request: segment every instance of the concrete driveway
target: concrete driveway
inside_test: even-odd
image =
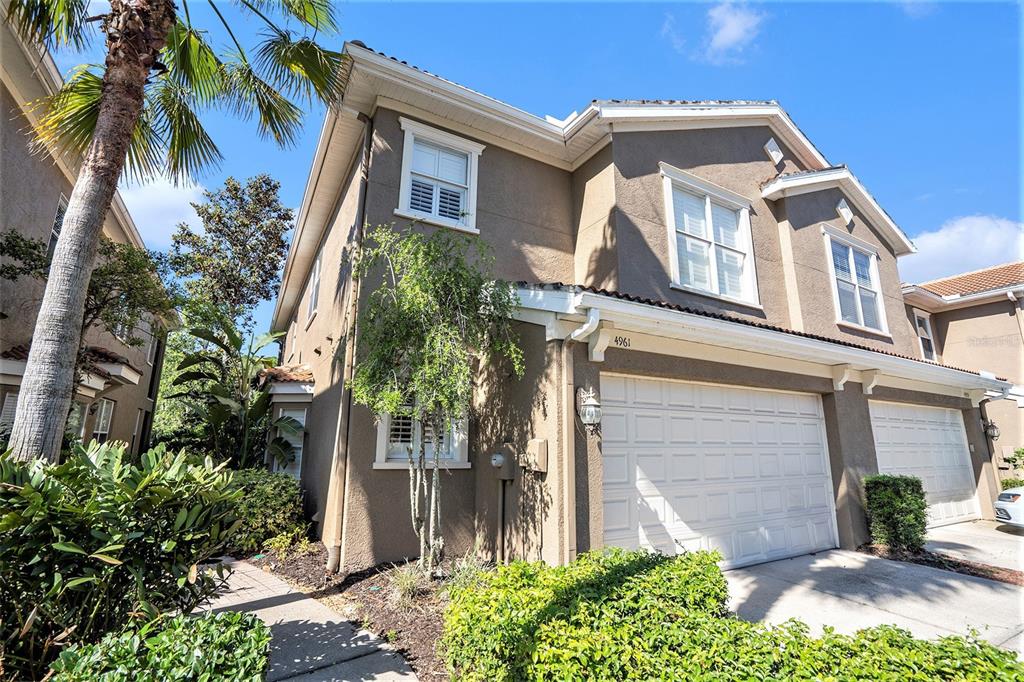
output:
[[[908,630],[918,637],[930,639],[952,634],[966,635],[973,627],[985,639],[999,646],[1024,652],[1024,588],[909,563],[891,561],[852,551],[832,550],[826,552],[727,571],[731,609],[744,619],[778,624],[794,617],[808,624],[816,634],[826,625],[846,634],[879,624],[892,624]]]
[[[988,565],[1024,571],[1024,529],[992,521],[978,520],[928,529],[926,549],[954,557]]]

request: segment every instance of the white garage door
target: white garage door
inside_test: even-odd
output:
[[[603,538],[606,546],[645,547],[667,552],[713,548],[723,553],[725,567],[747,565],[831,548],[837,546],[833,492],[828,466],[820,398],[812,395],[603,374],[601,378],[603,473]]]
[[[870,401],[870,412],[879,469],[880,473],[917,476],[922,480],[928,504],[929,526],[937,526],[979,518],[979,510],[976,494],[976,486],[961,412],[953,409],[876,401]]]

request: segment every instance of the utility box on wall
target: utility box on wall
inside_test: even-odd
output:
[[[527,450],[524,456],[523,464],[523,468],[532,471],[539,473],[546,473],[548,468],[548,443],[546,439],[531,439],[527,445]]]

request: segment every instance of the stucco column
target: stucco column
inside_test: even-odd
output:
[[[982,424],[982,413],[981,408],[972,407],[961,410],[970,452],[972,468],[977,487],[977,496],[982,517],[991,520],[995,518],[993,502],[1001,490],[994,464],[994,445],[985,433]]]
[[[836,515],[840,546],[846,549],[852,549],[870,540],[864,502],[863,477],[878,473],[878,468],[867,397],[863,393],[860,383],[847,382],[844,390],[822,395],[832,478],[836,504]]]

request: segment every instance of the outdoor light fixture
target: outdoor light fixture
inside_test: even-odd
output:
[[[983,421],[985,434],[994,441],[1000,437],[1001,433],[999,428],[995,422],[991,420]]]
[[[595,431],[601,420],[602,414],[601,406],[595,395],[595,391],[591,389],[580,389],[578,393],[578,413],[581,421],[587,428],[591,432]]]

